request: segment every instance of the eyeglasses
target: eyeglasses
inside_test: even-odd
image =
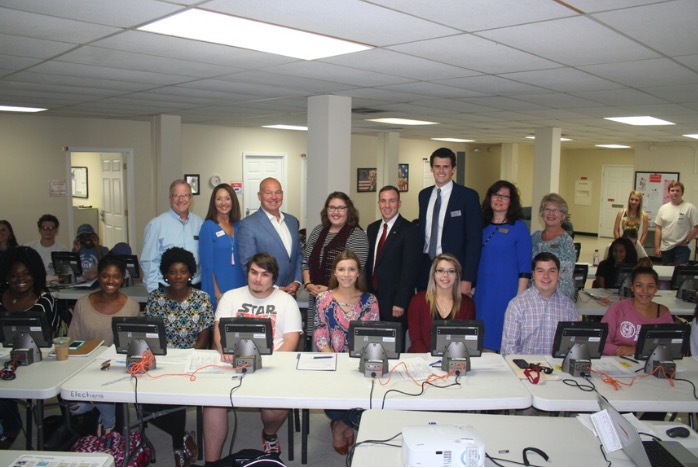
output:
[[[192,195],[190,194],[171,194],[170,197],[174,199],[180,200],[181,199],[188,199],[192,197]]]
[[[42,226],[41,225],[40,230],[46,232],[51,232],[57,229],[55,226]]]
[[[543,211],[543,213],[548,214],[553,214],[562,213],[562,210],[561,210],[557,208],[544,208]]]
[[[456,274],[456,270],[454,269],[447,269],[439,268],[435,270],[435,273],[442,275],[446,274],[450,275],[454,275]]]
[[[492,194],[492,198],[496,198],[502,200],[507,200],[511,199],[511,196],[506,194],[498,193],[494,193],[496,194]]]
[[[338,212],[342,213],[347,210],[347,206],[328,206],[327,209],[328,212]]]

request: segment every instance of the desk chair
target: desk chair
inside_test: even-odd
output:
[[[581,243],[579,242],[575,242],[574,245],[575,250],[576,254],[576,260],[574,261],[578,262],[580,257],[581,249]]]

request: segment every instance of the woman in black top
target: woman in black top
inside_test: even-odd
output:
[[[613,240],[607,258],[600,263],[597,270],[595,283],[595,287],[604,288],[612,288],[621,286],[617,284],[618,277],[621,267],[626,266],[634,267],[637,262],[637,253],[635,247],[629,239],[623,237]]]

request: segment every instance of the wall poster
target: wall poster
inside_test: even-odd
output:
[[[635,171],[635,189],[643,194],[643,210],[648,213],[650,222],[649,229],[654,229],[654,222],[658,209],[664,204],[669,202],[668,189],[669,182],[679,181],[680,172],[643,172]],[[624,206],[627,206],[627,200],[624,200]]]

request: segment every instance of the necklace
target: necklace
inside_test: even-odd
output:
[[[10,294],[13,296],[11,303],[12,301],[12,304],[17,304],[17,303],[25,300],[28,298],[33,296],[35,292],[31,291],[30,292],[24,295],[25,296],[18,297],[13,293]]]
[[[452,311],[453,301],[451,300],[447,301],[451,303],[452,304],[448,307],[444,307],[440,302],[437,298],[436,301],[437,308],[441,313],[445,313],[448,314]]]

